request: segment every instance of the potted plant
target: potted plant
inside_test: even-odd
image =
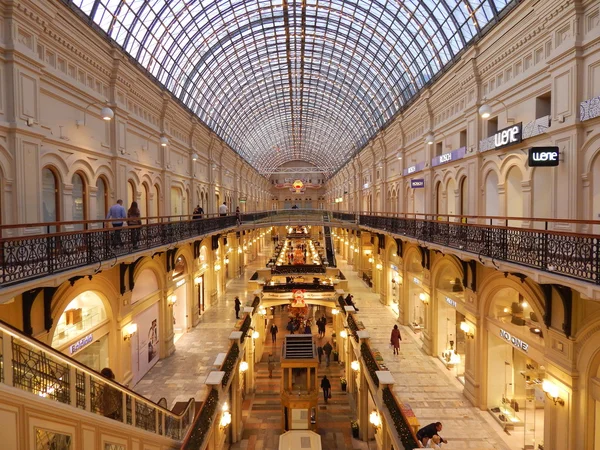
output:
[[[345,392],[347,387],[347,381],[344,377],[340,377],[341,388],[343,392]]]
[[[351,421],[351,426],[352,434],[353,438],[359,439],[359,426],[357,421]]]

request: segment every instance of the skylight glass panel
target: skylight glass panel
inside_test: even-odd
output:
[[[333,0],[288,0],[284,9],[283,0],[126,0],[61,0],[77,7],[186,105],[256,168],[292,157],[337,168],[368,140],[426,84],[488,25],[497,22],[499,12],[517,2],[508,0]],[[274,159],[273,148],[278,148]]]

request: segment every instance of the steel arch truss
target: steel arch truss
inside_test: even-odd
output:
[[[291,160],[302,160],[320,167],[340,167],[380,129],[464,48],[518,1],[514,0],[237,0],[62,0],[67,4],[77,7],[228,143],[235,150],[258,170],[279,165]]]

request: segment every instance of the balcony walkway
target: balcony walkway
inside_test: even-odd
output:
[[[391,328],[396,323],[394,313],[379,302],[378,295],[373,294],[345,261],[339,261],[338,266],[347,276],[350,288],[359,309],[359,317],[370,334],[373,347],[380,350],[397,383],[393,388],[400,400],[411,405],[422,425],[439,420],[444,424],[443,436],[450,442],[444,449],[487,449],[510,450],[523,448],[514,436],[507,436],[489,414],[471,406],[462,393],[462,386],[438,360],[423,353],[413,332],[408,327],[401,327],[403,340],[400,357],[394,357],[388,346]],[[226,294],[204,314],[199,325],[183,336],[176,344],[177,352],[170,357],[160,361],[133,389],[154,401],[165,396],[170,407],[177,401],[185,401],[193,396],[200,400],[205,396],[203,384],[206,374],[213,369],[212,364],[218,353],[226,351],[229,342],[228,337],[235,322],[233,300],[235,295],[247,299],[246,281],[258,267],[263,267],[270,253],[269,248],[248,266],[243,276],[233,280],[228,284]],[[280,369],[274,370],[274,379],[269,379],[265,362],[271,346],[268,335],[262,364],[258,365],[255,395],[248,395],[244,403],[244,429],[241,441],[232,446],[232,450],[277,449],[281,418],[278,400]],[[341,392],[338,379],[341,370],[336,364],[325,370],[323,362],[319,373],[331,375],[333,391],[332,402],[324,409],[322,394],[319,401],[320,427],[324,448],[352,450],[369,448],[367,443],[352,439],[350,431],[351,408],[347,401],[347,394]],[[279,326],[279,346],[285,330],[285,326]],[[275,318],[282,320],[278,310]],[[371,448],[375,448],[375,443],[370,441]]]

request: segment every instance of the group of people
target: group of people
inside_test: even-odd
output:
[[[219,216],[227,216],[229,210],[227,205],[224,201],[219,207]],[[236,207],[236,211],[235,212],[237,224],[238,226],[241,225],[241,212],[239,207]]]
[[[323,354],[324,356],[325,354],[326,363],[326,367],[329,367],[330,363],[331,353],[332,355],[333,348],[329,341],[327,341],[324,346],[320,346],[320,344],[317,348],[317,353],[319,361],[319,365],[322,361]]]
[[[112,242],[114,247],[122,247],[123,243],[121,239],[121,229],[123,226],[126,218],[128,226],[136,227],[131,230],[131,237],[132,245],[134,249],[138,248],[139,236],[139,230],[138,226],[142,224],[140,210],[136,201],[132,201],[130,208],[126,211],[123,205],[123,200],[118,199],[115,205],[111,206],[105,219],[112,219],[112,226],[115,230],[112,237]]]
[[[323,315],[322,317],[316,320],[316,324],[318,328],[318,332],[319,338],[323,338],[324,337],[326,332],[326,328],[327,318]]]
[[[351,306],[354,307],[355,311],[359,311],[354,301],[353,300],[353,294],[352,296],[349,292],[348,294],[344,300],[347,306]]]
[[[288,323],[286,327],[287,331],[292,335],[296,331],[303,330],[299,333],[304,334],[312,334],[312,324],[310,319],[303,319],[299,317],[290,317]]]

